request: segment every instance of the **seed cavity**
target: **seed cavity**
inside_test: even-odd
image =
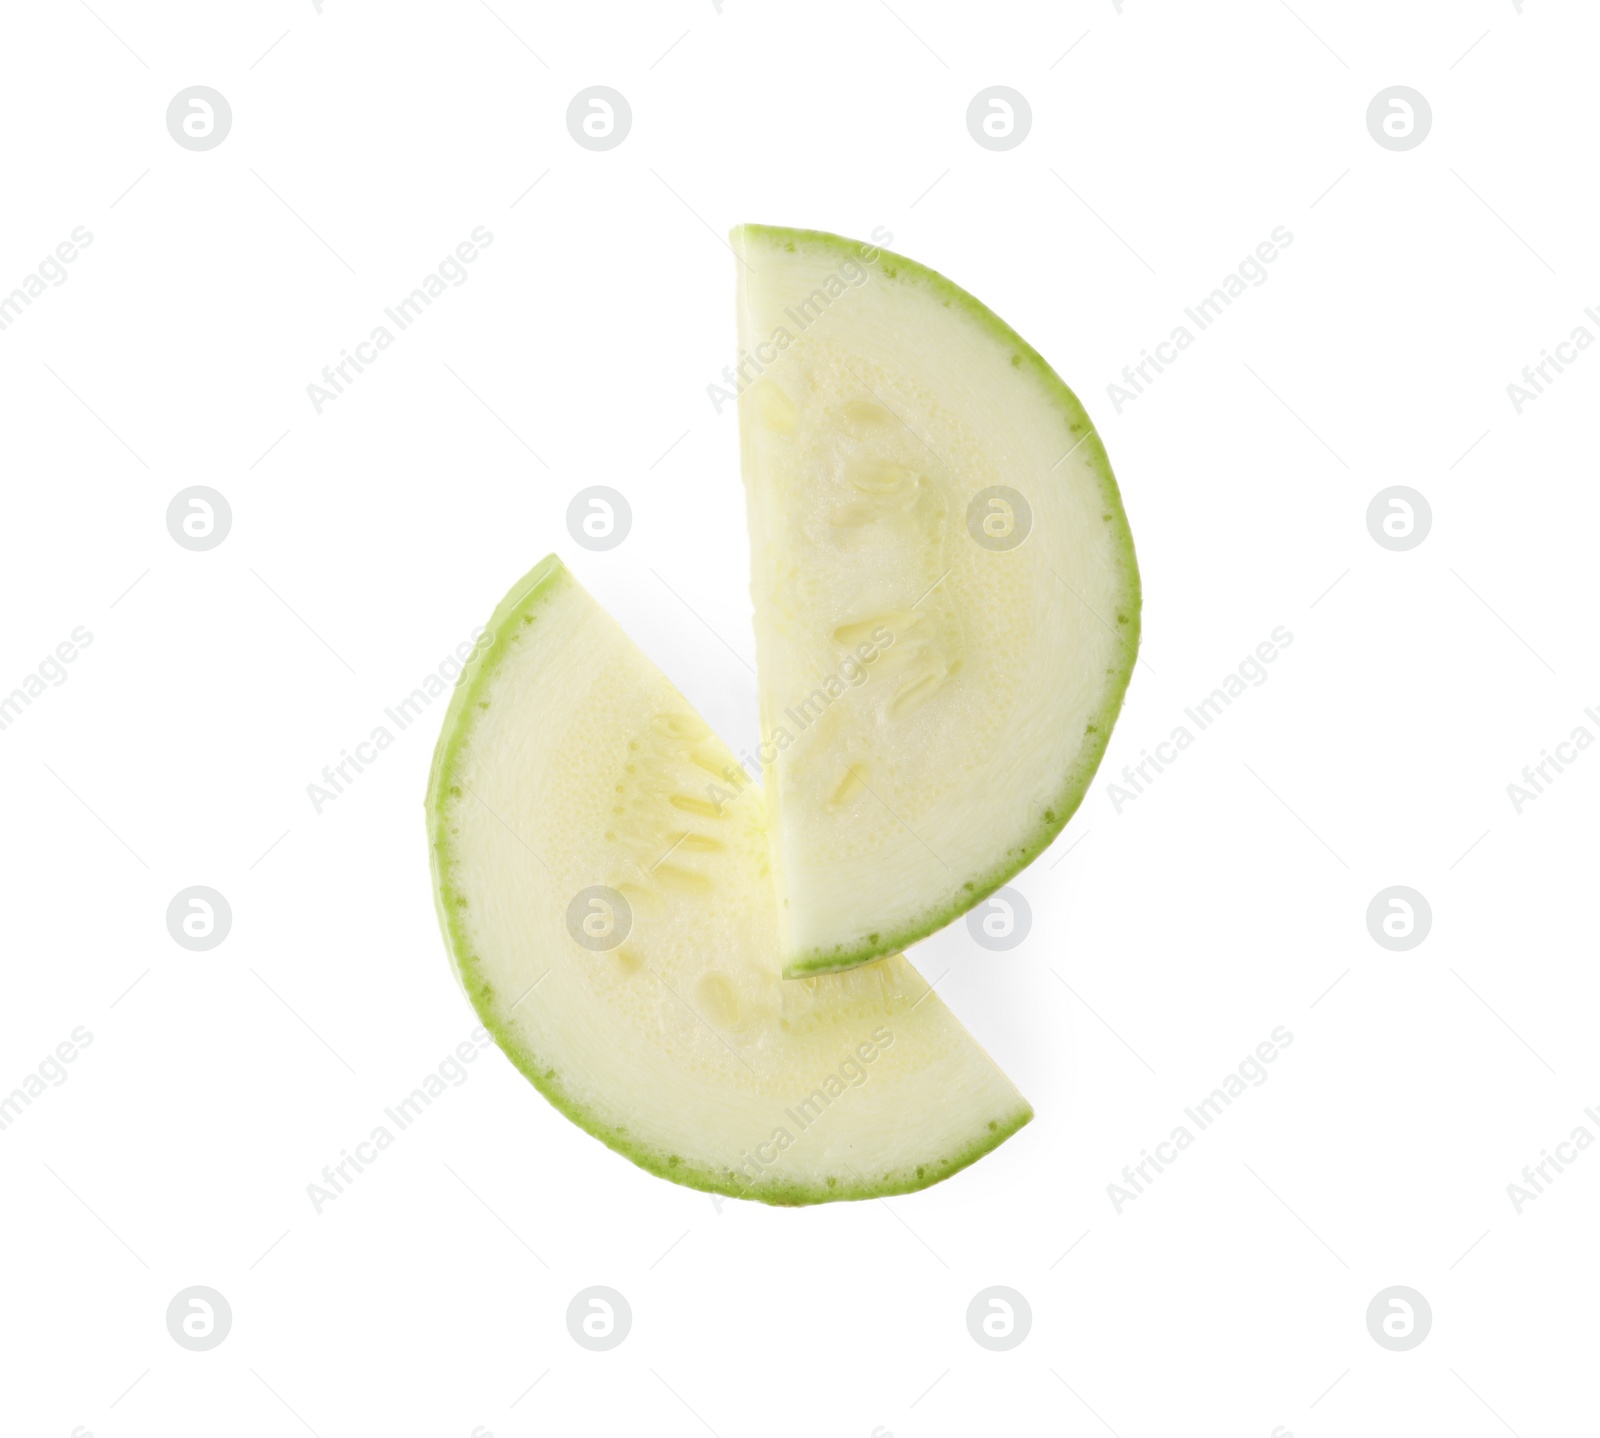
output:
[[[892,413],[884,407],[872,401],[864,400],[853,400],[844,405],[844,414],[846,419],[865,426],[885,427],[898,423]]]
[[[695,987],[696,1006],[708,1021],[723,1029],[731,1029],[738,1024],[740,1007],[737,988],[729,976],[719,971],[714,971],[703,976]]]
[[[847,460],[844,469],[845,479],[858,490],[872,495],[887,495],[903,492],[914,484],[917,477],[913,471],[893,461],[873,456],[856,456]]]
[[[689,751],[688,756],[690,762],[709,774],[720,779],[728,779],[728,766],[724,756],[709,748],[700,748]]]
[[[798,425],[799,411],[791,397],[771,377],[762,377],[747,392],[747,398],[754,407],[758,422],[772,431],[783,434],[793,433]]]
[[[707,725],[695,715],[682,713],[661,713],[652,717],[652,724],[657,730],[671,738],[683,740],[700,740],[710,737],[711,731]]]
[[[853,648],[869,639],[877,643],[876,634],[878,630],[886,630],[892,640],[897,640],[907,633],[922,620],[922,616],[911,610],[889,611],[878,616],[848,623],[837,628],[833,633],[834,642],[846,648]]]
[[[926,703],[943,684],[948,676],[948,671],[941,668],[913,680],[899,690],[889,702],[886,712],[889,719],[898,722],[907,718]]]
[[[830,808],[840,808],[854,799],[865,787],[859,764],[847,769],[842,779],[828,801]]]
[[[667,834],[665,837],[674,849],[689,852],[707,853],[724,851],[726,846],[723,842],[711,836],[691,831]]]
[[[675,892],[697,896],[709,894],[715,887],[713,881],[703,873],[667,863],[658,864],[653,873],[653,877],[661,887]]]
[[[669,797],[669,803],[678,810],[705,818],[720,818],[722,814],[721,807],[709,800],[690,795],[674,794]]]
[[[840,528],[862,528],[876,522],[882,517],[878,509],[871,505],[863,503],[846,504],[835,512],[831,519],[833,525]]]

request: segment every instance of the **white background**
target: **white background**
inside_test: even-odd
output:
[[[274,3],[244,8],[99,0],[7,10],[1,291],[82,224],[94,242],[0,338],[5,506],[0,692],[83,624],[94,643],[0,738],[8,905],[0,1031],[0,1093],[82,1024],[94,1043],[0,1138],[0,1429],[21,1435],[701,1433],[823,1435],[1565,1433],[1592,1430],[1599,1152],[1586,1153],[1518,1215],[1505,1188],[1600,1102],[1593,1040],[1594,749],[1518,815],[1505,787],[1600,702],[1593,629],[1595,352],[1517,414],[1505,388],[1599,304],[1593,178],[1596,17],[1572,0],[1177,5],[723,2],[615,5]],[[510,581],[555,548],[735,747],[757,740],[736,419],[706,399],[734,344],[728,227],[744,219],[871,233],[978,293],[1048,356],[1095,417],[1118,471],[1144,571],[1146,648],[1099,781],[1056,846],[1016,881],[1035,917],[1022,947],[988,954],[957,924],[911,956],[1036,1106],[1036,1122],[972,1169],[922,1195],[796,1212],[712,1199],[645,1175],[568,1124],[492,1053],[319,1216],[305,1188],[474,1027],[435,932],[420,803],[438,716],[417,725],[319,816],[305,790],[482,621]],[[1278,1024],[1295,1036],[1269,1075],[1119,1215],[1106,1188]],[[1119,814],[1106,785],[1280,624],[1295,641],[1227,715]],[[1269,274],[1120,415],[1105,388],[1280,224],[1295,236]],[[494,243],[398,343],[318,416],[304,389],[480,224]],[[569,497],[596,482],[629,496],[634,531],[609,554],[579,550],[563,523]],[[634,1329],[611,1353],[579,1349],[563,1319],[572,1294],[602,1283],[628,1296]],[[620,148],[591,154],[567,135],[567,101],[592,83],[627,95],[634,127]],[[1019,148],[992,154],[966,133],[967,101],[993,83],[1028,96],[1034,127]],[[220,948],[193,954],[167,936],[167,902],[194,883],[226,894],[234,927]],[[220,548],[192,554],[167,535],[167,502],[194,483],[226,494],[234,526]],[[168,1337],[166,1304],[193,1283],[227,1295],[234,1325],[219,1348],[195,1354]],[[1020,1347],[993,1354],[968,1337],[967,1302],[994,1283],[1026,1294],[1034,1324]],[[1426,1294],[1434,1326],[1413,1351],[1386,1352],[1366,1332],[1367,1302],[1394,1283]],[[194,83],[221,90],[234,112],[224,144],[193,154],[167,135],[168,100]],[[1368,936],[1367,902],[1394,883],[1427,895],[1432,933],[1403,954]],[[1394,483],[1429,497],[1432,532],[1403,554],[1368,536],[1367,502]],[[1427,141],[1395,154],[1368,135],[1368,100],[1399,83],[1432,102]]]

